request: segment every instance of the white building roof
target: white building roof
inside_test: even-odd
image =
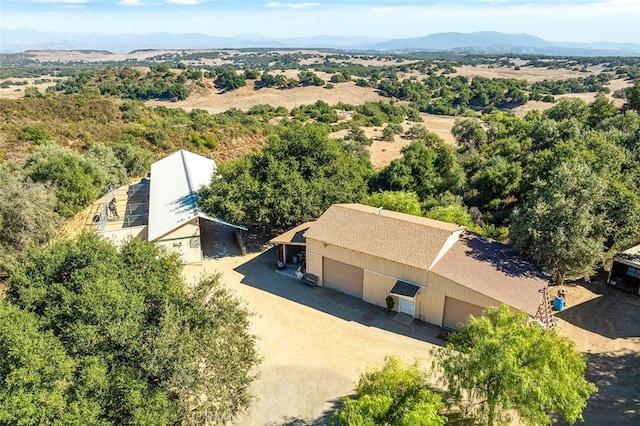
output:
[[[198,216],[213,220],[199,211],[196,202],[196,193],[202,186],[209,185],[216,170],[215,161],[184,150],[180,150],[151,165],[151,178],[149,204],[148,237],[149,241],[154,241],[193,219]]]

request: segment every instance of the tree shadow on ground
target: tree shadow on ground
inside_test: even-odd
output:
[[[321,426],[328,425],[331,417],[335,411],[342,407],[342,403],[340,399],[330,401],[331,407],[326,410],[319,416],[315,418],[289,417],[285,417],[280,421],[265,423],[265,426]]]
[[[409,326],[393,321],[395,312],[387,313],[385,309],[365,302],[358,298],[341,293],[325,287],[315,287],[304,284],[303,281],[276,272],[275,255],[272,249],[266,251],[234,269],[243,275],[242,283],[304,305],[347,321],[353,321],[369,327],[374,327],[438,345],[444,345],[445,341],[437,336],[441,332],[439,327],[415,320]],[[262,279],[266,274],[278,274],[278,280]]]
[[[638,391],[640,387],[640,358],[636,352],[630,351],[623,351],[609,354],[586,353],[587,365],[586,378],[597,386],[598,390],[588,402],[583,414],[585,424],[598,425],[608,424],[613,425],[638,425],[640,417],[640,395]],[[569,424],[562,419],[554,418],[553,423],[561,425]]]
[[[572,305],[571,294],[572,283],[567,283],[568,291],[567,308],[554,315],[578,327],[611,339],[640,337],[640,318],[638,314],[640,310],[640,299],[630,294],[621,291],[606,284],[606,276],[604,272],[600,272],[598,276],[590,282],[579,281],[575,283],[594,293],[599,296],[586,301]]]

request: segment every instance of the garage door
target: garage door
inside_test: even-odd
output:
[[[363,281],[364,273],[363,269],[324,257],[323,260],[323,285],[357,297],[362,298],[363,294]]]
[[[461,300],[449,297],[445,297],[445,306],[443,320],[443,327],[454,329],[459,329],[458,324],[465,323],[467,320],[469,315],[479,316],[485,308],[480,306],[465,302]]]

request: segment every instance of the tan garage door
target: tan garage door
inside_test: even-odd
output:
[[[467,320],[469,315],[479,316],[485,308],[480,306],[465,302],[461,300],[449,297],[445,297],[445,306],[443,320],[443,327],[454,329],[459,329],[458,324],[465,323]]]
[[[363,269],[324,257],[323,260],[323,285],[332,288],[336,289],[342,292],[362,298],[363,294],[363,281],[364,273]]]

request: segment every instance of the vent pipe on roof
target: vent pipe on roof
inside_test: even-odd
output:
[[[377,208],[377,213],[380,214],[381,214],[381,212],[383,209],[383,207],[381,206]]]

